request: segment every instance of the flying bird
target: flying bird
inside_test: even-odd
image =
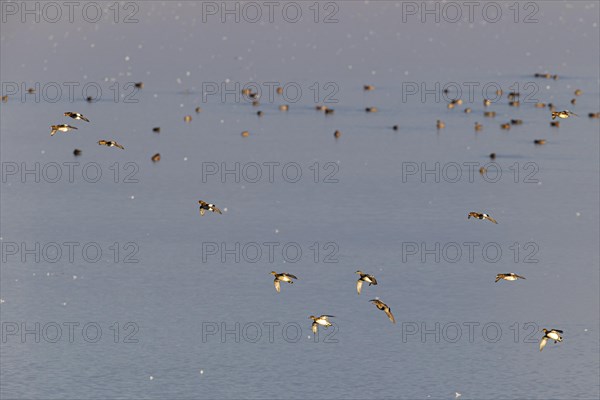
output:
[[[563,119],[569,118],[571,116],[579,116],[576,114],[568,110],[563,110],[565,111],[552,111],[552,117],[553,121],[556,117]]]
[[[468,215],[468,219],[470,219],[472,217],[477,219],[484,220],[486,219],[494,223],[495,224],[497,224],[497,221],[493,218],[487,214],[483,213],[471,212]]]
[[[496,282],[500,281],[501,280],[514,281],[520,279],[526,279],[525,277],[521,276],[511,272],[512,273],[503,273],[497,274],[495,281]]]
[[[554,329],[548,330],[544,328],[542,331],[544,334],[539,344],[539,349],[541,352],[546,345],[549,339],[550,340],[554,340],[554,343],[561,342],[562,342],[563,339],[561,335],[563,332],[562,330]]]
[[[61,132],[67,132],[71,130],[76,130],[79,128],[66,124],[62,124],[58,125],[51,125],[51,136],[53,136],[56,132],[60,131]]]
[[[393,315],[389,306],[383,302],[377,299],[373,299],[369,301],[371,302],[380,310],[384,311],[392,323],[396,323],[395,319]]]
[[[333,318],[335,316],[329,315],[322,315],[318,317],[312,315],[308,318],[313,320],[312,327],[312,333],[317,334],[318,329],[318,325],[321,325],[327,328],[333,324],[329,321],[329,318]]]
[[[376,278],[372,275],[363,273],[361,270],[355,272],[360,275],[359,279],[357,281],[356,287],[358,295],[360,295],[363,282],[365,282],[369,284],[369,286],[378,284]]]
[[[90,122],[88,118],[84,117],[81,113],[75,112],[64,112],[64,116],[66,116],[72,118],[76,120],[82,120],[88,122]]]
[[[109,147],[116,147],[122,149],[124,149],[124,147],[115,141],[111,140],[101,140],[97,142],[99,143],[97,144],[102,145]]]
[[[280,283],[281,281],[286,282],[292,284],[294,283],[292,279],[298,279],[296,276],[285,272],[283,273],[278,273],[274,271],[271,271],[271,274],[274,275],[274,285],[277,292],[280,292]]]
[[[201,200],[197,201],[200,205],[199,210],[200,210],[200,214],[202,217],[205,213],[205,211],[211,211],[220,214],[222,214],[221,210],[214,205],[215,204],[210,204],[205,202]]]

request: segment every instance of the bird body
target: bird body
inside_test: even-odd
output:
[[[552,111],[552,118],[553,120],[558,117],[558,118],[565,119],[570,117],[571,116],[578,116],[578,115],[568,110],[565,110],[561,111]]]
[[[383,302],[377,299],[373,299],[369,301],[371,302],[380,310],[384,311],[392,323],[396,323],[395,319],[393,315],[389,306]]]
[[[539,350],[542,351],[544,347],[545,347],[548,341],[548,340],[552,340],[555,342],[553,343],[562,342],[563,338],[562,337],[563,330],[554,329],[548,330],[544,328],[542,331],[544,334],[539,344]]]
[[[124,147],[115,141],[111,140],[101,140],[97,142],[99,143],[97,144],[102,145],[109,147],[116,147],[122,149],[124,149]]]
[[[362,287],[363,282],[365,282],[369,284],[369,286],[378,284],[376,278],[372,275],[363,273],[361,270],[355,272],[360,275],[356,285],[357,292],[360,296]]]
[[[278,273],[274,271],[271,271],[271,274],[274,275],[274,285],[277,292],[280,292],[280,282],[286,282],[292,284],[294,283],[292,279],[298,279],[296,276],[285,272],[283,273]]]
[[[505,273],[497,274],[495,281],[496,282],[500,281],[501,280],[514,281],[520,279],[526,279],[525,277],[521,276],[511,272],[512,273]]]
[[[81,113],[75,112],[64,112],[64,116],[66,116],[72,118],[76,120],[82,120],[88,122],[90,122],[88,118],[84,117]]]
[[[56,132],[60,131],[61,132],[67,132],[71,130],[76,130],[79,128],[66,124],[61,124],[57,125],[51,125],[51,136],[53,136]]]

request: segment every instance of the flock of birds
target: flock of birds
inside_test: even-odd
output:
[[[553,121],[557,118],[564,119],[579,115],[568,110],[557,111],[553,104],[536,103],[535,108],[542,108],[547,107],[551,110],[552,126],[559,127],[559,121]],[[539,343],[539,349],[541,352],[549,341],[556,343],[562,342],[562,329],[542,329],[544,334]],[[279,273],[272,271],[275,289],[279,293],[281,289],[281,282],[292,284],[298,279],[295,275],[285,272]],[[319,326],[326,328],[332,325],[330,319],[335,316],[323,314],[319,316],[310,315],[309,319],[313,320],[311,328],[313,333],[317,334]],[[379,284],[373,275],[365,273],[359,270],[355,272],[360,276],[356,283],[356,289],[359,296],[365,282],[370,286]],[[377,298],[368,300],[386,314],[388,318],[392,323],[396,322],[389,306]],[[222,214],[221,210],[214,204],[198,200],[200,216],[204,216],[207,211]],[[65,123],[63,124],[51,125],[51,137],[58,132],[66,133],[79,128]],[[510,273],[500,273],[496,275],[495,282],[502,280],[513,281],[526,278],[511,271]],[[469,212],[467,218],[486,220],[498,225],[496,220],[487,213]],[[259,106],[259,94],[251,92],[248,88],[241,92],[252,100],[252,106]],[[80,113],[76,112],[65,112],[64,116],[89,123],[89,119]],[[510,92],[508,96],[510,106],[519,107],[519,92]],[[100,145],[125,149],[122,145],[113,140],[102,140],[96,142]],[[328,115],[333,114],[335,110],[323,105],[317,105],[316,110]],[[501,129],[510,129],[511,125],[522,125],[522,120],[513,119],[508,123],[502,124]],[[558,79],[558,75],[542,74],[535,74],[535,78]],[[463,103],[460,98],[452,101],[447,105],[450,110]],[[438,130],[445,128],[445,123],[437,119],[436,126]],[[492,111],[484,111],[484,117],[495,117],[496,113]],[[368,107],[364,109],[368,113],[374,113],[378,111],[376,107]],[[376,89],[371,85],[363,85],[363,91],[371,91]],[[600,119],[600,113],[588,113],[589,118]],[[157,153],[150,158],[154,162],[160,161],[161,155]],[[536,139],[533,144],[542,145],[546,143],[546,139]],[[483,130],[483,124],[475,122],[475,131]],[[483,103],[484,107],[489,107],[493,103],[488,99],[484,99]],[[289,111],[289,105],[280,105],[279,111]],[[341,136],[341,132],[337,130],[333,133],[336,139]],[[186,115],[183,120],[188,123],[192,119],[190,115]],[[82,154],[80,149],[75,149],[73,153],[77,156]],[[143,88],[143,82],[135,83],[136,88]],[[249,136],[249,131],[243,131],[241,136],[245,137]],[[574,92],[577,97],[583,93],[579,89]],[[263,117],[263,111],[257,111],[257,117]],[[153,132],[160,133],[160,127],[154,127]],[[399,126],[395,125],[391,128],[395,131],[399,130]],[[196,113],[202,112],[201,107],[196,107]],[[469,113],[473,110],[469,108],[465,108],[464,112]],[[3,96],[1,101],[6,102],[9,97]],[[483,174],[487,171],[482,167],[479,172]],[[282,88],[278,88],[277,93],[282,95]],[[571,103],[576,105],[576,99],[572,98]],[[495,153],[491,153],[490,158],[495,159]],[[500,90],[497,94],[502,95]]]

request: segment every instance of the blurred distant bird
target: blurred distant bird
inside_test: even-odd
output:
[[[553,121],[556,117],[563,119],[569,118],[571,116],[578,116],[578,115],[568,110],[563,110],[565,111],[553,111],[552,113],[552,117]]]
[[[539,349],[541,352],[546,345],[548,340],[554,340],[554,343],[561,342],[562,342],[563,339],[561,335],[563,332],[562,330],[554,329],[548,330],[544,328],[542,331],[544,334],[539,344]]]
[[[89,119],[88,119],[81,114],[76,112],[64,112],[64,116],[66,116],[72,118],[76,120],[82,120],[88,122],[90,122]]]
[[[161,160],[161,156],[160,153],[158,153],[154,154],[151,158],[152,162],[156,162],[155,163]]]
[[[115,141],[111,140],[101,140],[97,142],[99,143],[97,144],[102,145],[109,147],[116,147],[122,149],[124,149],[124,147]]]
[[[497,274],[495,281],[496,282],[500,281],[501,280],[514,281],[520,279],[526,279],[525,277],[521,276],[511,272],[512,273],[503,273]]]
[[[497,221],[493,218],[487,214],[483,213],[471,212],[468,215],[468,219],[470,219],[472,217],[478,219],[484,220],[486,219],[494,223],[495,224],[497,224]]]
[[[281,281],[286,282],[292,284],[294,283],[292,279],[298,279],[297,277],[291,274],[285,272],[283,273],[278,273],[274,271],[271,271],[271,274],[274,275],[274,285],[277,292],[280,292],[280,283]]]
[[[214,205],[215,204],[210,204],[205,202],[201,200],[197,201],[200,205],[199,209],[200,211],[200,215],[203,216],[205,212],[205,211],[209,211],[214,212],[220,214],[222,214],[221,210]]]
[[[313,320],[312,327],[312,332],[317,335],[318,327],[319,325],[323,326],[326,328],[330,326],[332,326],[332,324],[329,320],[329,318],[333,318],[335,316],[329,315],[322,315],[318,317],[312,315],[308,318]]]
[[[51,136],[53,136],[56,132],[60,131],[61,132],[67,132],[71,130],[76,130],[79,128],[66,124],[62,124],[58,125],[51,125]]]
[[[376,278],[372,275],[363,273],[363,272],[359,270],[355,273],[360,275],[359,279],[357,281],[356,288],[359,295],[361,294],[361,289],[364,281],[365,282],[369,284],[369,286],[378,284]]]
[[[373,299],[369,301],[371,302],[380,310],[384,311],[392,323],[396,323],[395,319],[393,315],[389,306],[381,301],[377,299]]]

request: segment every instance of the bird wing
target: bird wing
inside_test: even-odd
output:
[[[539,344],[539,351],[542,351],[545,346],[546,346],[547,342],[547,338],[544,336],[541,340]]]
[[[215,212],[219,214],[222,214],[221,210],[215,206],[213,204],[212,208],[213,212]]]
[[[371,275],[369,275],[369,279],[370,278],[372,282],[370,283],[373,285],[377,285],[378,283],[375,277]]]
[[[517,275],[515,274],[516,277],[520,279],[527,279],[523,276]]]
[[[498,274],[496,277],[495,281],[496,283],[500,280],[503,279],[503,275],[502,274]]]
[[[362,282],[363,284],[362,280],[359,279],[357,282],[356,287],[358,295],[360,295],[361,294]]]
[[[311,327],[313,334],[317,334],[318,326],[319,325],[315,322],[312,323],[312,329]]]
[[[578,117],[578,115],[572,112],[570,112],[570,114]]]
[[[205,212],[205,211],[201,206],[199,210],[200,210],[200,215],[203,216]]]
[[[554,331],[562,334],[564,332],[561,330],[555,329],[551,329],[551,331]]]
[[[322,315],[318,318],[321,319],[323,319],[327,321],[329,319],[327,318],[332,318],[336,316],[328,315]]]
[[[275,288],[277,292],[280,292],[280,283],[278,279],[276,278],[275,277],[274,284]]]
[[[124,146],[120,145],[119,143],[115,142],[114,145],[119,148],[122,149],[124,149]]]
[[[388,307],[384,309],[384,311],[392,323],[396,323],[395,319],[389,307]]]
[[[80,118],[85,121],[88,122],[90,122],[89,119],[80,114]]]
[[[496,224],[497,224],[497,221],[492,217],[488,215],[487,218],[488,220]]]
[[[294,279],[298,279],[296,276],[288,273],[285,273],[285,275],[289,276],[289,277]]]
[[[58,130],[52,127],[51,128],[51,133],[50,133],[52,137],[57,131]]]

